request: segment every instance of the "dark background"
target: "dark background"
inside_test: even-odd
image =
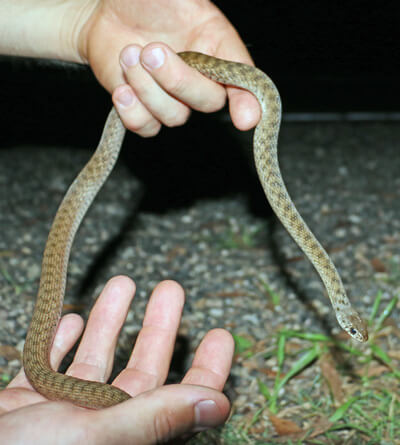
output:
[[[246,3],[237,0],[215,2],[223,9],[224,5],[230,4],[226,10],[231,21],[237,25],[257,65],[271,76],[278,83],[286,111],[398,110],[400,59],[398,36],[399,18],[398,3],[394,2],[342,1],[272,2],[261,0],[253,0]]]
[[[400,68],[400,48],[398,40],[399,14],[395,2],[338,1],[324,2],[273,2],[262,0],[219,0],[215,2],[237,28],[258,66],[270,75],[277,85],[282,96],[285,111],[398,111]],[[5,59],[1,59],[0,67],[2,106],[6,106],[7,114],[12,114],[10,123],[5,115],[3,107],[2,118],[6,128],[14,126],[18,117],[28,125],[30,134],[35,133],[41,125],[35,117],[42,112],[54,117],[54,123],[61,126],[56,131],[67,131],[72,122],[65,122],[69,112],[82,119],[97,113],[103,116],[109,104],[108,97],[97,84],[89,69],[53,66],[49,64],[40,66],[34,61]],[[80,97],[87,97],[86,105]]]
[[[343,112],[347,111],[390,112],[399,111],[399,58],[398,29],[399,23],[396,2],[337,1],[325,2],[270,2],[263,0],[221,0],[215,2],[235,25],[258,66],[270,75],[280,90],[284,112]],[[88,68],[13,58],[1,58],[0,63],[1,97],[1,146],[24,144],[41,144],[95,147],[111,103],[109,95],[98,84]],[[190,190],[191,199],[196,199],[196,190],[212,194],[228,190],[237,191],[236,177],[243,174],[243,160],[234,147],[238,138],[237,133],[231,139],[220,123],[230,127],[226,109],[211,116],[195,114],[189,124],[179,129],[163,129],[159,136],[146,141],[130,135],[124,145],[130,147],[128,155],[134,174],[147,183],[150,200],[160,193],[160,182],[168,196],[182,196],[174,203],[178,205],[185,202],[184,189]],[[224,147],[209,144],[209,134]],[[218,177],[218,183],[212,183],[212,177]],[[230,167],[224,167],[228,156]],[[170,207],[170,197],[164,207]]]

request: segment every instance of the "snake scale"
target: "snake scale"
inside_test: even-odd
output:
[[[126,392],[107,384],[79,379],[52,371],[49,360],[49,354],[61,313],[65,291],[67,268],[71,246],[76,232],[88,208],[110,173],[118,157],[125,133],[125,129],[114,107],[108,116],[98,148],[69,188],[58,210],[48,237],[43,257],[42,270],[38,295],[32,319],[25,343],[23,358],[25,372],[32,385],[39,393],[52,400],[67,400],[77,405],[95,409],[111,406],[131,398]],[[278,91],[268,76],[258,69],[244,64],[232,62],[193,52],[185,52],[178,54],[186,63],[208,77],[222,84],[235,86],[248,90],[256,96],[262,108],[262,117],[255,130],[254,137],[254,158],[259,178],[269,203],[282,223],[315,267],[325,286],[340,326],[357,340],[363,342],[368,339],[367,327],[349,302],[340,277],[331,260],[299,214],[289,196],[281,175],[278,163],[277,146],[281,115],[281,103]]]

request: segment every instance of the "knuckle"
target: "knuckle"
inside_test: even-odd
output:
[[[186,123],[190,115],[190,109],[186,107],[179,107],[179,111],[178,109],[175,114],[172,114],[166,117],[165,118],[163,122],[167,127],[175,127],[180,126]]]
[[[164,80],[165,85],[164,85],[167,90],[175,96],[178,97],[184,96],[188,88],[188,83],[185,76],[181,75],[174,71],[174,75],[169,78]]]
[[[127,120],[124,120],[124,124],[126,128],[132,132],[137,133],[138,133],[142,130],[145,125],[143,123],[137,122],[131,119]]]
[[[223,108],[225,104],[226,100],[226,98],[225,94],[221,95],[215,94],[216,95],[211,95],[206,98],[202,105],[202,111],[208,113],[215,112]]]
[[[163,443],[173,438],[175,430],[175,424],[173,412],[169,408],[157,413],[154,418],[152,428],[153,426],[154,438],[156,439],[156,443]]]
[[[155,136],[160,132],[161,128],[161,124],[158,122],[154,120],[154,121],[144,126],[139,130],[135,131],[139,136],[146,138]]]
[[[151,116],[141,116],[139,112],[136,114],[130,115],[123,118],[123,122],[125,127],[132,132],[137,134],[141,136],[148,137],[156,135],[159,131],[161,126],[159,122],[155,118]]]

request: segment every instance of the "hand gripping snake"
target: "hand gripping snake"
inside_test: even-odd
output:
[[[100,142],[92,157],[71,185],[58,210],[48,237],[43,257],[39,291],[32,319],[24,347],[23,362],[26,375],[32,385],[39,393],[52,400],[67,400],[77,405],[95,409],[111,406],[131,398],[126,392],[108,384],[80,379],[58,373],[52,370],[49,359],[52,344],[61,313],[65,290],[67,269],[71,246],[76,232],[86,212],[111,171],[118,157],[125,133],[125,129],[114,107],[108,116]],[[262,109],[262,116],[254,132],[254,156],[257,172],[269,203],[284,226],[312,263],[323,281],[339,324],[353,338],[364,343],[368,338],[366,326],[347,298],[340,276],[328,255],[308,227],[294,206],[283,181],[278,164],[277,145],[281,114],[281,103],[278,91],[268,76],[258,69],[244,64],[222,60],[196,52],[185,52],[178,54],[186,63],[211,79],[223,84],[235,86],[249,91],[256,96]]]

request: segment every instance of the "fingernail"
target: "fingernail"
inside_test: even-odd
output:
[[[131,90],[129,89],[125,89],[120,93],[116,99],[116,100],[121,106],[126,107],[130,106],[133,102],[135,97]]]
[[[196,404],[194,409],[195,415],[195,432],[201,431],[206,429],[218,426],[220,423],[220,413],[218,408],[216,404],[213,400],[202,400]]]
[[[133,66],[137,64],[139,60],[140,50],[138,47],[132,46],[128,46],[122,51],[121,56],[121,60],[123,64],[127,67],[129,67]]]
[[[164,51],[160,48],[152,48],[149,52],[149,50],[144,51],[143,56],[143,61],[144,65],[150,69],[155,69],[160,67],[164,63],[165,57]]]

